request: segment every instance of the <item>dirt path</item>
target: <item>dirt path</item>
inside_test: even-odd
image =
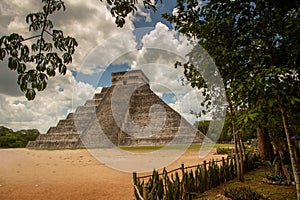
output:
[[[117,171],[107,167],[92,157],[87,151],[82,149],[78,150],[57,150],[53,151],[41,150],[15,149],[2,149],[0,152],[0,200],[20,200],[18,199],[26,200],[28,199],[33,200],[47,199],[51,200],[64,199],[80,200],[85,199],[91,200],[95,199],[108,200],[123,200],[133,199],[132,180],[132,174]],[[202,163],[198,156],[198,151],[189,150],[182,157],[167,168],[172,169],[179,167],[183,162],[187,166]],[[221,157],[214,155],[212,151],[205,159],[208,160],[212,158]]]

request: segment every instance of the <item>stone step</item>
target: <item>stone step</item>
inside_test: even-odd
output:
[[[56,140],[64,140],[62,141],[69,140],[79,140],[79,136],[78,134],[74,135],[58,135],[52,134],[54,135],[49,135],[40,137],[37,141],[41,141]]]
[[[75,112],[75,115],[79,115],[87,113],[95,113],[95,106],[81,106],[77,107],[77,108]],[[75,117],[74,115],[73,117]]]
[[[57,127],[66,126],[74,126],[74,120],[72,119],[67,119],[63,120],[60,120],[57,125]]]
[[[69,135],[78,135],[77,131],[66,131],[62,132],[57,132],[44,134],[40,134],[39,137],[45,137],[53,135],[62,135],[60,136]]]
[[[110,147],[112,146],[112,142],[105,136],[99,134],[95,134],[92,132],[87,132],[89,133],[82,134],[80,137],[80,138],[85,146],[88,148],[103,147]]]
[[[110,87],[103,87],[101,91],[102,94],[108,93],[106,92],[109,91]]]
[[[52,127],[48,130],[47,134],[57,133],[66,132],[76,132],[77,130],[75,125],[73,126],[67,126],[63,127],[63,126],[56,127]]]
[[[30,141],[27,146],[29,148],[84,148],[84,146],[80,140],[72,140],[66,141],[56,140],[58,141],[52,140],[48,140],[50,141]]]
[[[75,127],[76,124],[75,123],[72,125],[64,125],[62,124],[57,126],[57,129],[60,130],[76,130],[76,125]]]
[[[72,142],[80,140],[79,137],[65,137],[65,138],[61,136],[49,136],[46,138],[44,138],[36,141],[41,141],[39,142],[44,141],[46,142],[51,141],[72,141]]]
[[[67,131],[63,132],[57,132],[53,133],[41,134],[39,135],[78,135],[78,132],[76,131]]]
[[[73,117],[74,113],[69,113],[66,118],[66,119],[71,120],[73,120]]]
[[[100,93],[95,93],[93,98],[94,100],[97,99],[102,99],[109,89],[108,87],[103,87]]]
[[[47,132],[47,134],[50,133],[57,132],[57,127],[50,127]]]
[[[94,123],[95,120],[90,119],[86,118],[78,118],[80,119],[76,119],[74,124],[77,130],[79,127],[88,126],[89,126]]]
[[[94,94],[93,100],[97,100],[98,99],[99,100],[103,98],[103,93],[101,90],[101,93],[98,93]]]
[[[94,100],[87,100],[84,105],[85,106],[98,106],[101,102],[102,99],[94,99],[96,100],[92,99]]]
[[[85,121],[90,121],[96,118],[96,117],[95,113],[77,113],[79,114],[75,114],[74,117],[74,122],[75,126],[78,122]]]

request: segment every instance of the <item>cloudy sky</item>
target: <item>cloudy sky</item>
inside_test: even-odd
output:
[[[17,79],[16,73],[8,69],[6,61],[0,63],[0,125],[6,126],[15,130],[34,128],[38,129],[44,134],[50,126],[55,126],[60,119],[64,119],[68,113],[74,110],[76,106],[81,105],[103,87],[110,85],[110,73],[115,71],[135,69],[142,69],[150,80],[151,89],[192,123],[195,119],[193,115],[189,114],[191,110],[199,111],[201,96],[199,92],[187,86],[183,86],[179,80],[183,75],[181,69],[174,69],[174,63],[178,60],[185,60],[185,55],[192,49],[187,39],[172,29],[171,25],[159,17],[162,12],[173,12],[175,1],[168,1],[168,5],[159,5],[156,14],[139,8],[136,16],[130,16],[122,29],[116,27],[114,20],[104,4],[97,0],[64,0],[67,10],[51,16],[55,27],[64,31],[65,35],[75,37],[79,45],[77,49],[72,63],[68,68],[67,75],[51,78],[45,91],[38,93],[34,101],[28,102],[20,91],[16,83]],[[41,10],[41,1],[35,0],[0,0],[0,34],[5,35],[15,32],[22,34],[25,38],[31,35],[28,31],[28,27],[25,21],[26,14]]]

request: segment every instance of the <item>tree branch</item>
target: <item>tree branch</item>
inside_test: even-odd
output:
[[[41,34],[27,38],[22,41],[25,41],[30,40],[41,36]]]
[[[54,38],[54,35],[48,31],[46,30],[44,30],[45,32]]]

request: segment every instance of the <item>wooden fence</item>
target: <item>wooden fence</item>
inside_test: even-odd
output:
[[[187,167],[182,164],[179,168],[168,171],[164,168],[161,174],[156,170],[153,171],[152,175],[142,176],[137,176],[137,172],[133,172],[134,195],[137,200],[155,200],[159,199],[174,200],[188,200],[192,199],[196,196],[200,196],[204,192],[236,177],[236,165],[233,157],[228,156],[227,158],[223,158],[219,161],[205,161],[201,164]],[[251,155],[247,155],[245,166],[245,171],[253,169],[255,164],[258,159],[256,156]]]

